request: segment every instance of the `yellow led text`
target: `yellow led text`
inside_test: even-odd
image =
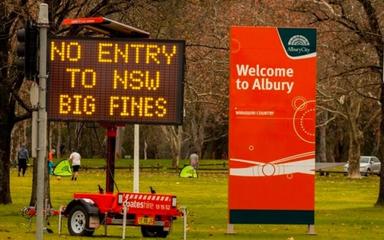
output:
[[[159,98],[147,97],[140,97],[118,96],[110,96],[109,111],[110,116],[118,115],[122,116],[141,117],[152,117],[154,116],[159,117],[163,117],[167,114],[167,110],[166,106],[167,102],[164,98],[160,97]]]
[[[172,50],[172,52],[168,53],[167,54],[166,47],[164,44],[162,48],[162,53],[165,55],[166,59],[166,64],[169,64],[167,65],[171,64],[171,59],[176,53],[177,49],[175,45],[173,45]]]
[[[97,58],[99,63],[120,63],[151,64],[165,64],[170,65],[177,52],[177,46],[175,45],[168,47],[166,45],[158,44],[132,44],[126,43],[124,44],[105,42],[101,43],[98,43],[98,47]]]
[[[60,98],[59,109],[59,114],[68,115],[68,114],[81,115],[85,114],[86,115],[92,115],[96,110],[95,98],[92,96],[73,95],[71,96],[67,94],[61,94],[59,100]]]
[[[81,58],[82,57],[81,52],[82,51],[81,46],[78,42],[66,42],[62,41],[60,46],[56,45],[57,43],[53,40],[51,43],[51,52],[50,56],[51,61],[55,61],[57,56],[59,61],[65,61],[67,60],[71,62],[78,62]]]
[[[128,70],[124,70],[124,72],[119,74],[118,70],[114,70],[113,75],[113,89],[118,89],[121,85],[123,89],[128,90],[126,89],[135,90],[141,90],[143,89],[150,90],[154,91],[158,89],[160,84],[160,73],[161,72],[157,71],[151,76],[151,72],[149,71],[134,70],[130,72]]]
[[[70,83],[71,88],[79,87],[77,85],[76,87],[76,82],[79,82],[83,88],[92,88],[96,86],[96,80],[97,76],[96,72],[92,69],[86,69],[82,70],[77,68],[68,68],[67,67],[66,72],[70,73]]]

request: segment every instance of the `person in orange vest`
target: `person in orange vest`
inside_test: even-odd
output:
[[[51,176],[53,173],[53,169],[54,163],[53,163],[55,151],[55,149],[51,149],[48,154],[48,172]]]

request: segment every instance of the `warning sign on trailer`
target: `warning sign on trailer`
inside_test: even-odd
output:
[[[230,62],[229,156],[229,223],[269,223],[314,224],[315,125],[316,105],[315,101],[316,85],[316,30],[304,28],[244,27],[231,27]]]
[[[181,124],[183,109],[184,41],[168,40],[96,38],[51,38],[49,42],[49,63],[48,119],[53,120],[98,121],[124,123],[177,124]]]

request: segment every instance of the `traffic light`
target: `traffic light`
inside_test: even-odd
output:
[[[18,67],[24,70],[25,77],[30,80],[34,80],[33,79],[37,72],[37,54],[38,42],[37,38],[38,36],[38,32],[36,26],[32,22],[28,21],[24,28],[17,30],[16,36],[18,41],[17,46],[17,56],[16,63]]]

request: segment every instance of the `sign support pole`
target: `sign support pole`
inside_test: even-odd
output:
[[[138,193],[139,191],[139,126],[138,124],[134,124],[134,167],[133,186],[133,191],[134,193]]]
[[[38,131],[39,137],[38,137],[37,160],[37,199],[36,236],[36,240],[43,240],[44,220],[44,179],[45,175],[44,173],[46,162],[45,160],[47,151],[47,141],[46,137],[47,131],[47,123],[46,100],[46,85],[47,75],[46,71],[47,59],[47,30],[49,26],[48,11],[48,5],[44,3],[40,3],[38,22],[40,43],[39,52],[40,59],[39,62],[39,98],[38,121]]]
[[[315,225],[313,224],[309,224],[308,227],[307,234],[310,235],[316,235],[315,229]]]
[[[234,225],[234,224],[227,223],[227,230],[226,234],[235,234]]]
[[[115,158],[116,138],[116,126],[109,126],[107,129],[107,157],[106,178],[106,192],[109,193],[113,193],[114,191],[114,185],[115,165]]]

